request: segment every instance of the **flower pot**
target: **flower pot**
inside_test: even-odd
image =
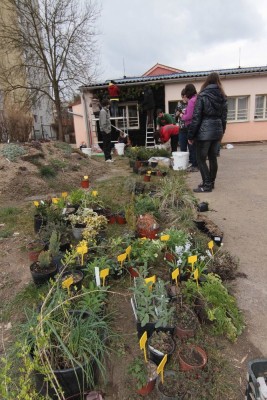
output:
[[[177,373],[174,371],[170,370],[166,370],[165,372],[164,370],[164,379],[163,384],[161,380],[161,375],[158,376],[156,382],[156,387],[159,397],[160,400],[181,400],[183,399],[185,395],[185,391],[181,388],[181,382],[178,381]]]
[[[144,175],[144,181],[146,182],[150,182],[151,178],[151,176],[149,175]]]
[[[80,227],[82,226],[74,226],[76,227],[72,227],[72,232],[75,239],[80,240],[82,239],[82,233],[85,227],[86,226]]]
[[[70,286],[70,290],[73,292],[77,292],[77,291],[81,290],[82,286],[83,278],[84,280],[84,275],[82,271],[78,269],[76,269],[72,271],[67,271],[63,273],[61,277],[61,281],[63,282],[70,277],[73,277],[73,282]]]
[[[148,341],[149,359],[150,359],[157,365],[159,365],[163,358],[166,353],[167,355],[167,360],[169,361],[171,356],[173,353],[175,349],[175,343],[168,329],[161,328],[160,330],[155,331],[149,339]],[[153,341],[153,336],[156,335],[160,335],[163,333],[165,334],[161,344],[160,347],[157,348],[152,345],[154,340]]]
[[[153,390],[155,386],[156,382],[156,378],[153,380],[149,381],[146,385],[141,388],[137,390],[137,393],[142,396],[145,396],[151,393]]]
[[[117,221],[116,216],[113,214],[111,214],[107,216],[108,222],[110,224],[115,224]]]
[[[89,188],[89,179],[85,179],[81,180],[81,187],[84,188]]]
[[[140,339],[145,331],[147,332],[147,336],[148,338],[152,335],[155,330],[155,323],[151,322],[148,323],[143,326],[142,327],[140,322],[138,322],[137,321],[136,326],[137,331],[138,339]]]
[[[159,228],[153,228],[149,229],[138,229],[137,234],[138,232],[138,237],[145,237],[149,239],[156,239],[159,232]]]
[[[129,272],[131,276],[132,277],[134,278],[139,276],[139,274],[137,270],[133,267],[129,266],[128,269]]]
[[[47,223],[46,219],[41,215],[40,214],[36,214],[35,216],[34,214],[34,231],[35,233],[39,233],[42,227],[46,225]]]
[[[188,371],[192,370],[201,369],[206,365],[207,361],[207,355],[205,351],[200,347],[196,345],[190,344],[186,345],[179,349],[178,354],[179,363],[181,372],[182,371]]]
[[[145,385],[137,390],[137,393],[142,396],[146,396],[152,392],[155,386],[157,377],[157,367],[150,359],[147,364],[146,364],[148,372],[148,378],[147,376],[148,381]]]
[[[44,270],[45,269],[42,270],[38,269],[38,265],[37,262],[33,262],[30,266],[30,270],[34,283],[38,286],[43,284],[54,278],[57,273],[57,266],[52,264],[46,269]]]
[[[166,261],[173,262],[175,262],[176,258],[176,257],[173,253],[166,251],[164,254],[164,259],[165,257]]]
[[[118,214],[116,216],[116,222],[121,225],[126,224],[127,221],[126,220],[125,216]]]
[[[187,307],[183,306],[183,307],[177,309],[177,311],[178,321],[175,323],[174,334],[176,336],[180,339],[187,339],[193,337],[194,337],[197,325],[198,325],[198,321],[196,316],[194,312]]]
[[[40,240],[36,240],[31,242],[26,245],[26,248],[28,252],[29,261],[33,262],[37,262],[38,261],[38,257],[41,252],[42,251],[43,251],[45,247],[45,243],[44,242]]]

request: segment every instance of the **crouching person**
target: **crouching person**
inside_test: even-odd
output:
[[[170,139],[171,150],[172,152],[176,152],[178,148],[178,142],[179,126],[170,124],[168,125],[162,126],[160,129],[154,132],[154,139],[156,143],[156,144],[163,143],[161,144],[167,143]]]

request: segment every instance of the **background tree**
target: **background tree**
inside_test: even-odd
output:
[[[33,103],[38,103],[38,98],[44,95],[51,99],[54,105],[55,116],[58,124],[58,139],[63,141],[62,116],[62,109],[61,104],[64,98],[70,98],[73,91],[79,86],[89,82],[97,76],[98,69],[96,39],[96,22],[100,15],[100,10],[96,1],[86,0],[82,1],[72,0],[2,0],[0,12],[0,53],[1,57],[0,66],[0,86],[5,92],[16,91],[26,88],[29,99]],[[16,55],[12,57],[12,64],[9,60],[10,54]],[[23,79],[16,79],[21,75]]]

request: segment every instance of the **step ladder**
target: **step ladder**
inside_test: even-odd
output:
[[[155,130],[155,127],[154,120],[152,124],[148,124],[148,117],[146,120],[146,138],[145,147],[150,148],[154,148],[155,146],[154,134]]]

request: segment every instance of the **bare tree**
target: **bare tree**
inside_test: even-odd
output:
[[[100,15],[100,10],[96,1],[90,0],[79,1],[75,0],[2,0],[0,12],[0,52],[2,56],[2,61],[0,65],[0,79],[2,79],[2,86],[7,91],[26,89],[31,101],[37,101],[40,96],[44,95],[49,97],[54,104],[58,125],[58,139],[63,140],[61,104],[64,98],[69,97],[71,92],[79,86],[89,82],[97,76],[97,64],[96,22]],[[13,54],[12,63],[7,59]],[[18,75],[27,78],[18,80]]]

